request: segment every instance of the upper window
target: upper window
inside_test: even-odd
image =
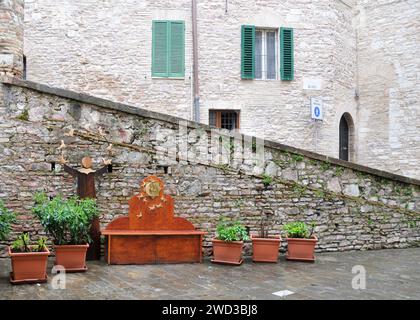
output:
[[[157,21],[153,21],[152,34],[152,77],[179,78],[184,78],[185,41],[184,32],[185,34],[184,21],[163,21],[159,20]]]
[[[278,38],[276,30],[264,30],[256,29],[255,34],[255,79],[277,79],[278,77],[277,67],[278,55],[278,44],[277,40]]]
[[[241,30],[241,79],[278,79],[290,81],[294,79],[294,52],[293,29],[281,27],[278,29],[261,29],[251,25],[242,25]]]

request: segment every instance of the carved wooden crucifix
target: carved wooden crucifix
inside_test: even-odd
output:
[[[60,163],[64,166],[64,171],[77,178],[77,195],[81,198],[96,198],[95,183],[95,177],[97,177],[108,172],[108,167],[111,163],[111,160],[103,160],[104,167],[98,170],[92,170],[92,160],[89,156],[82,159],[82,168],[78,169],[73,168],[67,165],[65,159],[61,156]],[[87,260],[100,260],[100,255],[101,242],[100,239],[100,223],[99,218],[95,218],[92,222],[90,233],[92,240],[87,253]]]

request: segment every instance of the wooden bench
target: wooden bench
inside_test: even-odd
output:
[[[114,219],[101,233],[106,236],[105,249],[105,257],[108,264],[148,264],[202,262],[202,244],[203,236],[206,232],[196,230],[191,222],[183,218],[174,216],[174,202],[172,197],[163,193],[164,187],[163,182],[155,176],[151,176],[141,181],[140,193],[132,197],[129,202],[129,215]]]

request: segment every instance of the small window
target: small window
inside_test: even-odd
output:
[[[277,31],[273,29],[274,30],[268,30],[256,29],[255,34],[255,79],[272,79],[274,80],[278,78],[278,66],[277,68],[278,54]]]
[[[239,129],[239,117],[240,111],[236,110],[210,110],[209,113],[209,125],[212,126],[219,128],[230,130]]]

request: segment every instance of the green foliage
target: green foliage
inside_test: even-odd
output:
[[[236,241],[249,240],[249,237],[246,228],[242,225],[241,225],[239,221],[229,221],[225,219],[222,219],[217,226],[217,239],[230,242],[231,241]]]
[[[315,225],[314,223],[311,223],[311,231],[306,223],[299,221],[296,222],[292,222],[287,224],[283,226],[283,229],[286,233],[288,238],[311,238]]]
[[[29,248],[30,240],[29,235],[28,233],[24,233],[21,235],[13,242],[11,247],[13,252],[31,252],[31,249]]]
[[[344,167],[339,167],[338,165],[335,169],[335,171],[334,175],[339,177],[340,176],[342,175],[344,171]]]
[[[222,139],[222,144],[224,148],[229,154],[233,154],[235,150],[234,140],[229,138],[224,138],[226,139]]]
[[[403,195],[409,197],[413,196],[413,191],[412,187],[406,187],[408,188],[404,188],[403,191]]]
[[[304,160],[304,157],[301,155],[298,154],[294,154],[291,156],[293,161],[296,162],[300,162]]]
[[[398,194],[399,195],[401,195],[402,191],[402,189],[401,185],[397,184],[396,184],[394,188],[394,192]]]
[[[314,191],[314,195],[319,198],[323,198],[325,197],[325,193],[321,190],[318,189]]]
[[[359,179],[364,179],[366,176],[366,174],[360,171],[355,171],[356,174]]]
[[[244,204],[244,200],[239,198],[237,199],[235,199],[234,202],[234,206],[238,208],[242,207]]]
[[[390,180],[384,178],[380,178],[380,180],[379,184],[383,186],[387,186],[390,185]]]
[[[273,159],[272,161],[280,168],[285,168],[287,163],[287,162],[281,159]]]
[[[42,237],[38,239],[36,247],[36,251],[41,252],[42,252],[47,250],[47,246],[46,243],[47,239],[46,237]]]
[[[216,164],[215,167],[216,167],[224,172],[224,174],[227,174],[228,173],[230,168],[229,169],[229,164]]]
[[[315,166],[318,164],[318,161],[313,159],[310,159],[309,162],[310,165]]]
[[[48,240],[44,237],[42,237],[38,240],[36,245],[30,245],[30,240],[29,233],[23,233],[12,243],[11,248],[13,252],[43,252],[47,251],[46,240]]]
[[[295,184],[293,188],[293,192],[299,197],[300,197],[307,191],[307,187],[303,185],[297,184]]]
[[[406,224],[409,228],[416,228],[418,223],[420,222],[420,218],[418,217],[405,217],[402,221],[402,223]]]
[[[21,114],[17,117],[17,119],[25,121],[29,121],[29,114],[28,109],[24,109]]]
[[[98,217],[98,213],[95,199],[80,199],[76,196],[70,198],[66,200],[59,195],[50,200],[45,193],[36,193],[34,198],[35,204],[33,211],[40,221],[46,232],[54,238],[54,243],[58,245],[73,244],[82,244],[91,242],[89,232],[93,218]]]
[[[413,190],[410,186],[406,186],[401,184],[396,184],[394,188],[394,192],[401,196],[405,196],[409,197],[413,196]]]
[[[263,174],[262,177],[262,182],[266,188],[267,187],[273,182],[273,177],[269,176],[271,175]]]
[[[5,240],[8,234],[10,233],[11,229],[11,224],[16,221],[15,220],[15,214],[4,206],[4,204],[0,199],[0,240]]]
[[[138,137],[144,137],[149,131],[147,127],[146,126],[146,125],[142,127],[135,132],[135,135]]]
[[[332,163],[328,162],[325,161],[321,163],[321,167],[320,165],[322,171],[324,172],[330,169],[331,165],[331,164]]]
[[[256,140],[254,137],[252,140],[252,152],[255,153],[256,153],[257,147]]]

